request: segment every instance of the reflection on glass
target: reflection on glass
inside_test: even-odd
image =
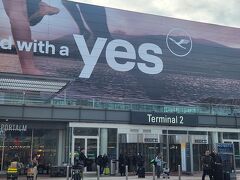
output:
[[[39,164],[38,171],[39,174],[43,174],[49,173],[49,169],[50,165],[56,165],[57,161],[57,156],[58,134],[58,130],[35,130],[29,129],[26,131],[5,131],[4,151],[4,155],[2,158],[3,146],[3,138],[0,138],[0,150],[1,162],[3,157],[4,162],[3,164],[3,168],[5,171],[13,158],[17,158],[20,163],[25,167],[30,161],[32,156],[37,156]],[[33,134],[33,139],[31,138]]]
[[[95,159],[97,156],[97,139],[87,139],[87,155],[88,159],[87,166],[87,171],[96,171],[96,166]]]
[[[27,164],[31,156],[31,130],[29,130],[25,132],[13,131],[7,131],[5,132],[4,149],[4,154],[3,159],[4,157],[3,169],[5,169],[6,170],[13,158],[15,158],[19,159],[19,162],[23,164]],[[0,138],[1,147],[0,150],[1,158],[2,160],[3,144],[3,138]]]
[[[40,174],[44,174],[49,173],[49,170],[50,166],[58,164],[57,163],[57,157],[58,137],[58,130],[47,130],[37,129],[39,130],[34,130],[33,145],[33,156],[37,156],[38,162],[39,163],[38,168],[38,173]]]

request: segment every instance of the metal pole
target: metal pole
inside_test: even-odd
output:
[[[178,172],[179,180],[181,180],[181,165],[178,165]]]
[[[128,180],[128,166],[127,164],[125,168],[126,180]]]
[[[153,180],[155,180],[155,175],[156,177],[155,172],[155,165],[153,163],[152,167],[153,165]]]
[[[1,171],[3,171],[4,161],[4,156],[5,142],[5,130],[4,132],[3,139],[3,143],[2,154],[1,167]]]
[[[33,158],[33,139],[34,133],[34,129],[32,129],[31,140],[31,150],[30,154],[31,152],[30,157],[32,161]]]
[[[97,180],[101,179],[100,178],[100,167],[101,166],[97,165]]]
[[[67,169],[66,174],[67,172],[66,176],[66,180],[69,180],[69,165],[67,165]]]

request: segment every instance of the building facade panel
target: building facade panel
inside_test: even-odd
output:
[[[236,127],[236,118],[234,117],[217,117],[217,125],[220,127]]]
[[[81,109],[81,114],[80,116],[82,120],[93,120],[97,121],[100,120],[104,121],[106,118],[106,112],[102,110],[96,110],[92,111],[94,110],[89,110]]]
[[[4,105],[0,105],[0,116],[4,118],[12,117],[10,118],[22,117],[23,111],[23,107],[21,106],[14,106]]]
[[[199,125],[204,126],[212,127],[216,127],[217,123],[216,124],[217,120],[216,122],[216,116],[198,116],[198,121]]]
[[[121,112],[111,111],[106,111],[106,121],[113,121],[117,123],[118,122],[123,122],[128,123],[130,120],[130,112],[125,111],[123,112],[119,111]]]
[[[96,172],[96,156],[107,154],[110,160],[117,160],[121,153],[128,157],[130,171],[136,171],[136,154],[141,152],[145,161],[146,172],[153,170],[149,163],[157,154],[161,155],[171,171],[177,171],[180,163],[184,172],[189,173],[202,170],[202,164],[201,157],[207,149],[219,148],[222,152],[224,147],[235,150],[227,155],[230,155],[236,168],[240,169],[240,121],[239,117],[240,109],[239,105],[240,69],[239,59],[240,55],[239,37],[240,29],[159,16],[150,15],[63,0],[44,1],[44,4],[50,6],[55,11],[44,17],[35,17],[42,1],[23,1],[27,4],[16,2],[3,4],[0,0],[0,104],[0,146],[1,170],[6,170],[12,156],[17,155],[26,168],[29,158],[38,157],[40,174],[49,174],[52,166],[61,166],[66,163],[73,163],[81,147],[88,158],[86,172]],[[27,12],[18,9],[27,8]],[[9,12],[10,8],[17,11]]]
[[[52,118],[57,120],[58,119],[66,120],[67,119],[78,120],[79,118],[79,109],[77,108],[57,108],[59,107],[53,109]]]
[[[39,119],[43,118],[41,119],[50,119],[52,115],[52,109],[48,107],[24,107],[24,114],[23,116],[27,118]]]

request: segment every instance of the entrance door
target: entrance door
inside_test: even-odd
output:
[[[210,146],[207,144],[193,144],[193,170],[196,171],[202,171],[202,157],[205,153],[205,151],[210,149]]]
[[[97,166],[96,168],[95,158],[98,156],[99,152],[99,141],[98,137],[84,137],[78,136],[80,137],[75,137],[74,136],[73,141],[72,154],[74,154],[76,157],[78,154],[77,150],[80,148],[84,148],[85,150],[85,155],[88,159],[86,163],[87,167],[86,165],[85,171],[90,172],[94,171],[95,173]],[[72,156],[72,164],[74,163],[74,159]]]
[[[181,145],[179,144],[170,144],[169,147],[169,162],[170,170],[173,171],[178,171],[178,165],[181,165]]]
[[[235,161],[235,165],[236,169],[238,169],[239,171],[240,167],[240,141],[238,140],[225,140],[224,143],[233,143],[234,147],[234,151]]]

